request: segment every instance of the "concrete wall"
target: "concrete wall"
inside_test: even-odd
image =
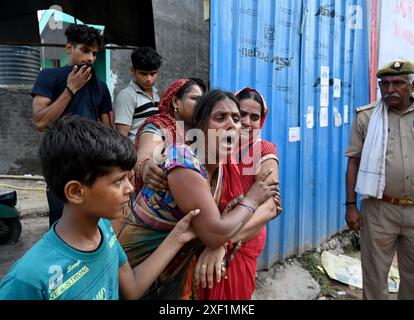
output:
[[[130,56],[133,50],[121,49],[113,49],[110,53],[110,77],[113,90],[111,93],[113,100],[119,92],[126,87],[131,79],[131,74],[130,70],[131,64]]]
[[[40,141],[40,137],[36,131],[32,121],[32,99],[30,95],[31,86],[5,86],[0,88],[0,174],[40,174],[41,172],[38,157],[38,148]]]
[[[204,21],[203,10],[203,0],[153,0],[153,7],[157,49],[163,58],[163,62],[157,84],[158,88],[162,93],[173,79],[184,77],[198,77],[207,82],[209,78],[209,21]],[[0,174],[41,174],[37,152],[41,137],[36,133],[32,119],[30,87],[10,87],[0,88]],[[111,50],[111,82],[113,86],[113,98],[128,84],[131,78],[130,69],[130,58],[131,50]]]
[[[204,21],[203,0],[153,0],[153,7],[155,30],[155,34],[157,50],[163,58],[163,62],[158,78],[157,87],[162,93],[174,79],[185,77],[199,77],[208,83],[209,77],[209,21]],[[114,96],[127,85],[131,78],[130,69],[131,64],[130,59],[131,50],[111,50],[111,80],[114,85]]]
[[[159,88],[164,90],[173,79],[185,77],[198,77],[207,82],[209,79],[209,21],[204,21],[203,0],[153,0],[153,4],[155,31],[157,49],[164,58],[164,62],[159,77]]]

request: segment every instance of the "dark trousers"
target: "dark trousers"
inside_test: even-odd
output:
[[[49,228],[51,228],[54,223],[61,218],[63,211],[63,202],[52,193],[51,191],[47,190],[46,192],[48,204],[49,206]]]

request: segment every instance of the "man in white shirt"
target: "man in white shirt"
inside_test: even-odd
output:
[[[153,48],[147,47],[138,47],[131,55],[131,63],[132,61],[131,71],[134,78],[117,96],[114,103],[113,108],[115,120],[115,127],[120,133],[127,136],[134,142],[137,131],[140,125],[149,117],[159,113],[158,105],[159,99],[158,91],[154,86],[156,82],[159,69],[161,65],[161,56]]]

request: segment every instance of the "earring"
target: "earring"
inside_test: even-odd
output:
[[[176,107],[174,107],[174,112],[177,113],[178,112],[178,108]]]

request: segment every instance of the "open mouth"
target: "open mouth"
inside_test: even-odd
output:
[[[227,134],[226,135],[221,141],[222,146],[224,146],[227,151],[229,151],[233,149],[236,144],[236,142],[237,134],[232,132]]]

